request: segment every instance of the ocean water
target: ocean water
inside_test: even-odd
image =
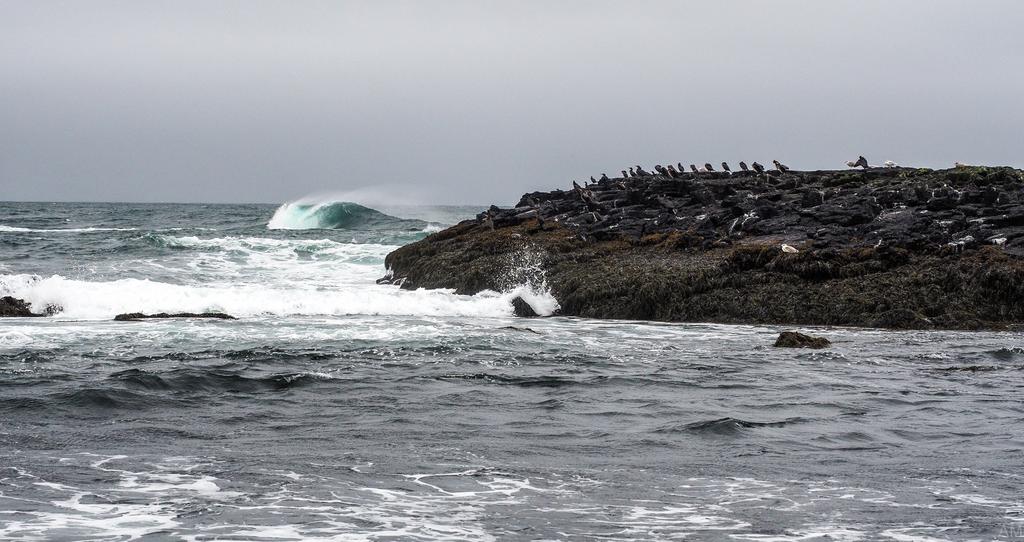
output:
[[[50,318],[0,319],[0,540],[830,540],[980,540],[1024,538],[1024,334],[1013,333],[911,332],[817,328],[836,345],[823,351],[772,349],[777,327],[512,318],[510,298],[523,293],[543,311],[555,308],[540,278],[510,291],[458,296],[446,291],[405,291],[377,283],[388,251],[479,211],[476,207],[370,209],[352,204],[327,202],[283,205],[183,205],[0,203],[0,293],[62,310]],[[227,311],[240,319],[113,322],[119,312]]]

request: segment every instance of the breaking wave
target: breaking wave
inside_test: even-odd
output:
[[[268,229],[304,230],[309,229],[353,229],[357,230],[378,229],[388,229],[412,231],[425,230],[430,224],[420,220],[398,218],[352,202],[336,202],[332,201],[308,204],[296,202],[282,204],[275,212],[267,225]]]
[[[391,286],[368,284],[331,288],[321,284],[302,287],[294,283],[270,285],[254,283],[244,284],[218,283],[206,285],[175,284],[150,280],[126,279],[107,281],[77,280],[57,275],[44,278],[32,275],[0,275],[0,295],[11,295],[31,303],[33,308],[52,306],[63,308],[56,318],[92,320],[106,320],[124,312],[226,312],[238,317],[318,315],[340,316],[355,315],[416,316],[502,317],[512,315],[512,299],[521,292],[482,292],[474,296],[457,295],[449,290],[404,290]],[[530,300],[539,309],[556,304],[539,296]]]

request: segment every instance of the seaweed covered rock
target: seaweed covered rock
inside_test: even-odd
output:
[[[816,337],[797,332],[787,331],[783,331],[779,336],[773,346],[781,348],[805,348],[818,349],[830,347],[831,343],[829,340],[822,337]]]
[[[114,321],[134,321],[150,319],[198,318],[232,320],[237,318],[225,313],[219,312],[189,313],[185,312],[179,313],[166,313],[146,314],[137,312],[135,313],[124,313],[116,315]]]
[[[969,329],[1014,327],[1024,325],[1024,218],[1024,172],[1010,168],[967,167],[948,170],[885,168],[851,171],[697,173],[609,179],[571,190],[525,194],[514,209],[490,208],[478,216],[392,252],[386,259],[391,282],[405,288],[451,288],[466,295],[486,290],[508,291],[522,268],[539,270],[565,315],[600,318],[791,325],[846,325],[910,329],[947,328]]]
[[[23,300],[9,296],[0,297],[0,317],[36,317],[45,316],[42,314],[36,314],[31,311],[31,305]]]

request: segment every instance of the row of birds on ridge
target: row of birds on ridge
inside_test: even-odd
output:
[[[687,172],[681,162],[675,166],[671,165],[666,166],[658,165],[654,166],[655,173],[646,172],[641,166],[637,165],[621,172],[624,179],[647,176],[658,174],[668,177],[675,178]],[[749,166],[743,161],[739,161],[739,168],[745,172],[752,171],[762,175],[766,170],[765,166],[755,161]],[[694,164],[689,164],[689,169],[694,173],[716,172],[716,170],[712,164],[706,162],[702,168]],[[866,170],[871,167],[864,156],[859,156],[857,161],[847,161],[846,165],[852,168],[859,167]],[[775,170],[783,173],[788,172],[790,168],[777,160],[772,160]],[[732,174],[732,170],[727,162],[721,162],[721,171]],[[885,167],[898,167],[893,161],[885,161]],[[599,181],[609,181],[609,177],[603,173]],[[595,178],[591,177],[591,182],[599,182]]]
[[[654,169],[657,173],[671,177],[675,177],[680,174],[685,173],[686,169],[681,163],[677,163],[678,168],[670,164],[667,166],[655,165]],[[622,171],[623,178],[646,176],[652,175],[638,165]],[[763,173],[767,170],[763,165],[757,162],[753,162],[749,167],[743,160],[739,164],[741,171],[753,171],[757,173]],[[690,170],[695,173],[715,172],[715,168],[709,163],[705,163],[703,167],[699,167],[694,164],[690,164]],[[787,172],[790,168],[777,160],[772,160],[776,170],[782,172]],[[732,170],[727,162],[721,162],[722,171],[731,173]],[[602,178],[607,178],[604,174]]]

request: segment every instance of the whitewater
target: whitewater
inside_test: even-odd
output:
[[[1012,539],[1024,530],[1024,335],[1019,333],[901,332],[860,329],[811,329],[835,344],[823,351],[774,349],[777,327],[513,317],[511,300],[520,295],[542,314],[555,314],[558,304],[546,288],[537,253],[524,252],[511,271],[508,289],[467,296],[444,290],[409,290],[378,283],[388,252],[477,214],[484,206],[399,206],[323,197],[270,205],[69,203],[0,203],[0,296],[14,296],[54,315],[42,318],[0,318],[0,540],[255,540],[259,541],[424,540],[568,540],[911,541]],[[228,312],[238,320],[113,321],[117,313]]]
[[[135,232],[102,239],[103,250],[114,250],[128,257],[92,264],[87,273],[63,274],[59,273],[0,274],[0,295],[9,295],[28,301],[34,306],[59,308],[55,318],[103,320],[124,312],[224,312],[240,317],[314,315],[361,315],[510,316],[512,298],[523,294],[548,315],[558,307],[552,298],[528,284],[516,285],[505,292],[484,292],[475,296],[458,296],[447,290],[407,291],[374,282],[387,272],[382,266],[386,255],[401,245],[393,243],[418,239],[441,227],[440,223],[394,217],[354,203],[330,201],[307,205],[288,203],[281,205],[262,229],[258,226],[221,235],[216,228],[205,228],[197,235],[182,235],[178,225],[146,231],[145,226],[123,227],[31,228],[2,225],[0,231],[25,234],[21,237],[123,232]],[[56,238],[69,244],[93,241],[82,237],[75,239]],[[299,230],[282,237],[274,237],[275,230]]]

